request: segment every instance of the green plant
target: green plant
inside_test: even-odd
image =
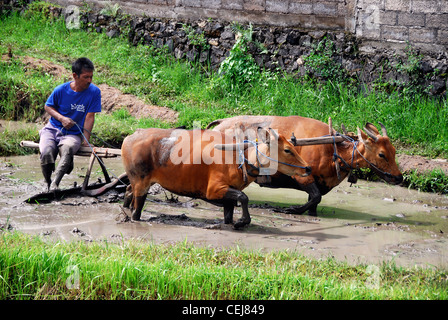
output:
[[[413,171],[404,173],[404,185],[410,187],[408,188],[416,189],[423,192],[434,192],[444,194],[448,194],[448,175],[438,168],[430,172],[420,173],[414,170]]]
[[[424,86],[424,84],[421,80],[422,76],[420,67],[423,56],[408,43],[405,50],[404,49],[405,56],[401,56],[395,55],[396,62],[385,61],[384,68],[392,71],[397,77],[388,80],[380,78],[375,81],[374,86],[375,89],[380,91],[382,90],[389,93],[395,91],[399,92],[404,98],[414,97],[423,93],[427,94],[432,89],[428,86]]]
[[[198,32],[191,26],[186,24],[182,24],[182,28],[185,32],[190,44],[202,50],[206,50],[210,49],[210,45],[202,32]]]
[[[37,19],[38,19],[49,20],[47,19],[53,20],[56,18],[53,12],[54,7],[55,8],[61,8],[61,6],[49,2],[41,1],[34,1],[29,4],[27,10],[23,13],[27,17],[33,17]]]
[[[111,16],[115,18],[120,14],[121,14],[121,7],[119,3],[117,3],[113,4],[113,2],[109,0],[105,3],[105,7],[100,11],[100,14]]]
[[[250,53],[249,46],[250,43],[254,43],[259,46],[259,44],[253,40],[253,28],[251,23],[247,29],[242,28],[239,24],[233,24],[232,29],[236,34],[236,41],[230,52],[229,56],[221,63],[218,73],[219,74],[218,83],[223,85],[224,89],[231,92],[239,92],[256,83],[262,74],[259,67]]]
[[[341,65],[335,61],[334,56],[337,53],[335,49],[333,41],[325,37],[324,39],[320,41],[317,45],[313,45],[313,48],[309,55],[304,58],[304,63],[307,70],[313,74],[326,80],[331,80],[343,82],[346,75],[344,70]]]
[[[409,44],[408,44],[405,50],[405,55],[404,59],[400,59],[400,60],[396,67],[397,71],[405,73],[410,75],[418,73],[419,71],[420,64],[423,57],[424,56],[420,54]]]

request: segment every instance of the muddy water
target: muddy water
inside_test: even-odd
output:
[[[13,229],[32,234],[40,234],[49,238],[71,240],[119,242],[128,239],[143,239],[160,243],[170,243],[187,240],[196,244],[220,248],[237,246],[257,250],[274,250],[283,249],[296,250],[308,256],[323,258],[331,256],[352,263],[380,263],[384,261],[393,261],[399,265],[448,267],[448,197],[416,191],[384,184],[361,181],[351,187],[346,181],[324,197],[318,211],[318,217],[291,215],[280,212],[282,207],[306,202],[307,194],[295,190],[262,188],[254,184],[245,189],[251,201],[252,224],[241,232],[221,224],[223,217],[222,209],[199,200],[174,196],[176,203],[165,200],[173,198],[171,194],[165,192],[150,194],[140,222],[124,222],[124,215],[121,207],[122,195],[113,191],[98,198],[82,197],[72,197],[46,204],[25,204],[23,200],[43,190],[44,186],[37,155],[0,158],[0,226],[9,223]],[[72,187],[74,182],[82,185],[89,158],[75,157],[75,168],[71,174],[65,176],[61,184],[62,188]],[[119,175],[124,171],[119,158],[104,160],[112,174]],[[90,182],[102,177],[99,166],[95,166]],[[238,219],[241,212],[237,207],[234,219]]]

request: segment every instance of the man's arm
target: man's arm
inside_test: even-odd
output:
[[[45,110],[49,115],[57,120],[62,124],[65,129],[69,129],[75,125],[75,122],[70,118],[64,116],[59,113],[55,108],[45,105]]]
[[[95,119],[95,113],[91,112],[89,113],[87,113],[84,124],[84,128],[83,132],[85,139],[83,137],[82,146],[88,146],[88,141],[90,141],[91,132],[93,128]]]

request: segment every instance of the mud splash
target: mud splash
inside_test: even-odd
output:
[[[222,209],[200,200],[174,196],[162,190],[154,190],[150,193],[140,222],[128,222],[121,207],[122,195],[112,191],[98,198],[72,197],[48,204],[27,204],[22,201],[34,194],[41,192],[44,188],[37,155],[4,158],[0,160],[0,226],[32,234],[39,234],[52,239],[119,242],[131,239],[142,239],[159,243],[172,243],[185,240],[200,245],[219,248],[236,246],[257,250],[296,250],[308,256],[323,258],[331,256],[352,263],[380,263],[384,261],[393,261],[398,265],[448,267],[448,197],[439,195],[419,192],[385,184],[360,181],[355,185],[344,182],[323,198],[317,217],[290,215],[281,212],[284,206],[306,202],[307,194],[295,190],[262,188],[254,184],[247,188],[246,192],[250,199],[251,226],[241,231],[235,231],[229,226],[222,224],[223,216]],[[88,158],[76,157],[74,171],[62,179],[61,188],[72,187],[74,182],[81,184],[88,165]],[[117,176],[124,171],[120,159],[106,159],[106,165],[111,173]],[[99,166],[93,170],[90,182],[102,177]],[[238,219],[241,212],[238,207],[233,218]]]

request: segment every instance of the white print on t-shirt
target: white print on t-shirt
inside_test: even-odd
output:
[[[82,104],[79,105],[75,104],[71,104],[71,110],[77,109],[76,110],[79,112],[85,112],[85,106]]]

